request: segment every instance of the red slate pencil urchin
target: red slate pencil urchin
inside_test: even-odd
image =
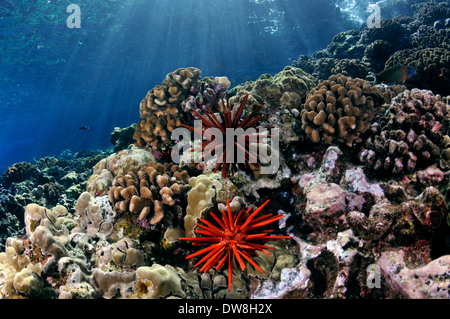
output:
[[[200,229],[195,230],[196,233],[204,235],[204,237],[178,238],[184,241],[193,241],[192,246],[203,245],[210,246],[200,250],[186,257],[188,259],[206,254],[193,266],[196,267],[203,263],[205,264],[198,270],[205,273],[215,266],[219,271],[225,263],[228,262],[228,290],[231,291],[233,264],[235,258],[242,271],[246,269],[244,259],[257,269],[262,273],[265,272],[252,260],[252,256],[256,256],[256,251],[271,254],[265,249],[274,249],[273,247],[262,245],[267,241],[275,241],[279,239],[289,239],[289,236],[267,236],[274,230],[263,230],[257,231],[257,229],[274,222],[284,217],[282,214],[276,215],[268,214],[257,217],[256,216],[264,207],[270,201],[268,200],[251,214],[252,206],[244,213],[244,208],[237,214],[233,216],[229,202],[227,200],[228,212],[222,211],[221,219],[211,212],[211,215],[217,223],[217,226],[210,222],[202,218],[198,219],[206,225],[196,224]]]
[[[221,108],[213,92],[212,94],[214,105],[219,112],[220,121],[212,110],[208,103],[205,103],[207,108],[203,107],[197,100],[198,107],[206,114],[202,115],[194,109],[192,111],[195,116],[202,121],[202,129],[181,124],[180,126],[187,128],[192,132],[202,134],[202,146],[191,151],[203,151],[203,159],[215,152],[218,158],[214,173],[221,169],[223,178],[228,178],[230,168],[235,168],[239,164],[236,156],[238,152],[243,152],[245,164],[251,163],[257,170],[261,167],[257,162],[257,147],[251,143],[258,143],[262,141],[262,134],[260,133],[245,135],[247,134],[240,135],[234,142],[233,149],[226,147],[226,137],[228,129],[232,129],[235,133],[239,129],[246,130],[250,128],[256,128],[259,122],[267,118],[263,115],[257,115],[258,111],[262,108],[262,104],[258,106],[249,114],[245,118],[241,120],[248,98],[248,94],[245,95],[239,107],[231,109],[228,93],[226,95],[226,104],[221,93],[221,97],[223,108]],[[207,129],[215,129],[222,134],[222,138],[220,142],[216,140],[211,140],[211,135]],[[265,135],[263,136],[269,138],[273,135]],[[265,127],[265,129],[274,128],[271,126]]]

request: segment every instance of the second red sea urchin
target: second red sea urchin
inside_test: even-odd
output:
[[[228,290],[231,291],[233,264],[235,258],[241,270],[246,270],[245,260],[262,273],[264,271],[252,260],[252,256],[256,256],[256,251],[271,254],[266,250],[275,248],[263,244],[264,242],[291,238],[288,236],[273,236],[267,235],[274,230],[263,230],[257,231],[257,229],[272,223],[283,218],[284,215],[267,214],[256,217],[257,214],[265,207],[269,200],[252,212],[252,206],[244,213],[243,207],[238,214],[233,214],[230,207],[229,201],[227,201],[227,213],[223,210],[220,218],[211,212],[210,214],[218,224],[216,225],[202,218],[198,219],[205,225],[197,224],[200,229],[194,231],[204,237],[178,238],[184,241],[192,241],[193,246],[204,245],[208,246],[186,257],[187,260],[198,256],[205,255],[193,266],[196,267],[203,263],[205,264],[198,270],[205,273],[215,266],[219,271],[225,263],[228,263]]]

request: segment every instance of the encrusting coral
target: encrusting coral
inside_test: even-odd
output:
[[[116,215],[109,202],[107,196],[99,197],[95,197],[88,192],[83,192],[77,200],[76,209],[76,216],[73,221],[78,225],[79,228],[85,230],[88,235],[94,238],[99,238],[106,239],[111,235]]]
[[[217,173],[215,174],[211,173],[209,174],[203,174],[196,177],[191,177],[189,180],[189,187],[191,188],[187,195],[188,204],[186,210],[186,215],[184,218],[184,222],[185,236],[188,237],[194,236],[194,229],[197,223],[198,218],[202,218],[207,209],[214,207],[213,200],[219,191],[223,190],[223,186],[220,180],[221,174]]]
[[[344,143],[351,146],[362,141],[361,135],[369,129],[372,121],[381,106],[382,100],[379,90],[375,87],[371,86],[368,82],[358,78],[354,79],[341,74],[331,76],[328,80],[321,83],[307,95],[306,100],[301,111],[302,124],[302,128],[313,143],[320,143],[329,144],[337,142]]]

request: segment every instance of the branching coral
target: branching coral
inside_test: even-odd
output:
[[[396,96],[384,112],[380,112],[380,117],[373,126],[373,130],[377,133],[372,137],[367,139],[365,147],[360,154],[360,161],[371,169],[379,173],[397,174],[411,173],[418,169],[424,168],[438,163],[441,151],[440,146],[444,147],[444,135],[448,133],[450,114],[450,106],[442,101],[440,95],[435,95],[430,91],[414,89],[405,91]]]
[[[225,263],[228,263],[228,288],[231,292],[233,264],[235,257],[242,271],[246,270],[245,260],[262,273],[263,271],[252,259],[256,251],[271,254],[265,249],[274,249],[273,247],[260,244],[266,241],[275,241],[281,239],[289,239],[289,236],[267,236],[274,230],[267,230],[255,231],[258,229],[281,219],[284,215],[278,215],[268,214],[255,217],[259,213],[269,201],[269,200],[252,212],[250,207],[245,213],[243,207],[238,214],[233,215],[229,202],[227,201],[228,208],[226,213],[222,211],[221,219],[211,212],[210,214],[214,219],[218,226],[200,217],[200,221],[206,225],[199,224],[196,233],[204,235],[204,237],[178,238],[184,241],[193,241],[193,246],[202,245],[208,245],[210,246],[188,256],[187,259],[203,255],[206,255],[193,266],[196,267],[203,263],[199,271],[205,273],[215,266],[217,270],[221,269]]]
[[[142,165],[137,172],[131,171],[122,176],[116,176],[109,191],[109,198],[115,210],[122,213],[131,212],[137,215],[140,222],[150,217],[150,224],[154,225],[162,221],[164,217],[164,212],[167,207],[171,207],[175,210],[182,210],[177,204],[177,197],[182,196],[186,190],[189,177],[187,171],[180,171],[177,165],[166,163],[164,165],[156,162],[150,162],[146,165]]]
[[[179,105],[185,98],[191,86],[195,84],[200,78],[201,71],[196,68],[182,68],[168,74],[162,84],[156,86],[150,90],[140,105],[140,117],[143,119],[137,124],[133,138],[136,140],[136,146],[156,150],[163,148],[171,142],[170,134],[180,123],[181,119]]]
[[[424,49],[408,49],[397,52],[388,59],[385,65],[386,68],[390,68],[399,65],[406,65],[414,67],[416,71],[413,77],[405,83],[410,87],[416,87],[433,91],[436,94],[446,95],[450,94],[450,80],[449,76],[445,74],[444,70],[450,70],[450,50],[443,48],[428,48]]]
[[[371,121],[378,111],[382,101],[381,95],[376,87],[372,87],[368,82],[358,78],[354,79],[341,74],[331,76],[328,80],[321,83],[307,95],[307,99],[301,111],[302,121],[302,128],[313,143],[317,143],[322,142],[326,144],[331,144],[335,138],[339,142],[345,143],[350,146],[354,143],[358,143],[362,141],[361,134],[365,133],[370,127]]]

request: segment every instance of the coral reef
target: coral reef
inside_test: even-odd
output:
[[[226,299],[308,298],[351,299],[449,299],[450,273],[450,136],[449,45],[449,3],[415,0],[410,5],[400,2],[379,4],[384,8],[406,8],[409,15],[382,20],[380,28],[363,28],[337,33],[328,47],[309,56],[304,55],[275,75],[263,74],[258,79],[232,87],[227,77],[200,78],[200,69],[182,68],[168,74],[164,82],[150,90],[140,105],[141,122],[111,133],[112,148],[103,151],[63,152],[59,155],[14,164],[2,174],[0,189],[0,299]],[[187,161],[188,155],[201,160],[200,149],[212,150],[208,140],[188,142],[191,152],[183,152],[179,166],[172,163],[173,146],[185,141],[171,141],[171,132],[178,126],[193,126],[196,118],[202,119],[204,126],[217,128],[265,126],[279,129],[280,140],[279,163],[276,171],[266,175],[254,168],[227,175],[229,162],[219,163],[214,159],[200,163]],[[412,65],[417,71],[406,83],[391,86],[375,85],[373,74],[397,65]],[[260,206],[254,210],[245,210],[252,202]],[[189,241],[204,247],[196,252]]]
[[[309,64],[309,73],[318,76],[320,80],[328,78],[331,74],[322,71],[324,62],[330,66],[330,63],[339,64],[343,61],[352,61],[352,67],[346,70],[348,76],[366,78],[367,74],[367,69],[370,68],[376,72],[382,71],[386,61],[393,53],[397,51],[411,48],[410,30],[404,24],[400,17],[398,18],[382,20],[380,28],[370,28],[366,26],[360,31],[356,30],[350,30],[342,32],[333,37],[332,42],[328,45],[326,49],[315,52],[311,58],[304,56],[300,56],[298,60],[293,62],[293,65],[303,68]],[[358,66],[357,70],[354,66]]]
[[[359,40],[358,44],[364,45],[369,45],[379,40],[384,41],[391,45],[391,54],[399,50],[404,49],[410,47],[410,40],[409,36],[408,31],[401,22],[402,21],[397,21],[397,17],[392,19],[388,19],[382,20],[380,28],[373,28],[365,27],[363,31]]]
[[[13,183],[19,183],[24,181],[38,174],[40,172],[36,168],[29,163],[23,162],[15,164],[10,167],[2,174],[1,181],[3,187],[7,188]]]
[[[186,170],[180,171],[178,165],[163,163],[150,162],[142,166],[136,171],[130,171],[123,175],[116,175],[108,192],[109,200],[113,205],[115,210],[120,213],[132,213],[137,216],[139,221],[149,220],[150,225],[155,225],[163,221],[164,218],[168,219],[168,211],[175,215],[179,215],[183,209],[178,203],[186,190],[185,184],[189,182],[189,176]]]
[[[140,117],[143,119],[136,125],[135,132],[133,137],[136,141],[136,146],[151,149],[159,149],[163,148],[171,142],[170,134],[179,125],[182,115],[179,104],[186,98],[191,86],[195,84],[200,78],[201,70],[194,68],[180,68],[168,74],[162,84],[156,86],[151,90],[147,94],[140,104]]]
[[[0,212],[9,213],[15,215],[18,219],[20,223],[22,223],[25,206],[31,203],[35,203],[51,208],[59,204],[67,206],[73,214],[75,202],[86,186],[86,181],[92,172],[93,167],[97,161],[111,153],[108,151],[90,151],[73,153],[67,150],[56,157],[47,157],[28,163],[23,162],[15,164],[4,173],[6,183],[9,187],[0,187]]]
[[[449,128],[450,106],[442,101],[440,95],[434,95],[431,91],[414,89],[412,91],[407,90],[397,95],[374,122],[373,127],[375,134],[367,139],[363,149],[360,154],[361,163],[379,173],[399,175],[411,173],[419,169],[425,168],[439,162],[444,135],[448,133]]]
[[[349,30],[347,31],[341,32],[334,36],[331,43],[323,50],[315,52],[312,56],[318,59],[322,58],[353,59],[362,59],[365,48],[364,45],[359,43],[361,37],[361,33],[357,30]]]
[[[342,73],[347,76],[358,77],[371,81],[369,70],[378,73],[385,69],[399,64],[404,65],[411,65],[417,61],[419,76],[411,81],[410,89],[414,87],[433,90],[434,93],[449,94],[445,89],[448,85],[447,79],[433,79],[434,66],[424,71],[420,68],[434,63],[441,67],[445,60],[434,56],[441,56],[440,52],[422,54],[420,50],[448,50],[448,42],[449,34],[448,21],[450,9],[446,3],[433,4],[429,3],[424,6],[417,6],[414,17],[402,16],[382,20],[380,28],[370,28],[366,26],[360,30],[350,30],[342,32],[333,37],[332,41],[325,49],[315,52],[312,56],[302,55],[292,65],[300,68],[316,77],[321,82],[333,74]],[[343,61],[354,61],[350,64],[345,62],[347,70],[342,67],[335,67]],[[438,80],[445,80],[439,85]],[[338,72],[332,72],[333,67]],[[442,59],[439,64],[436,60]]]
[[[331,76],[328,80],[321,83],[307,95],[307,99],[301,110],[302,124],[302,128],[313,143],[317,143],[322,142],[326,144],[331,144],[334,140],[352,146],[353,144],[362,142],[361,135],[367,131],[370,127],[371,122],[380,108],[382,102],[380,93],[376,87],[372,87],[368,82],[361,79],[354,79],[340,74]]]
[[[428,2],[421,6],[414,15],[414,17],[419,23],[427,25],[431,25],[435,23],[435,21],[444,19],[449,18],[450,14],[450,9],[449,4],[445,2],[436,4]]]
[[[206,225],[196,224],[200,229],[195,230],[195,233],[206,235],[202,237],[180,238],[178,240],[192,241],[194,245],[208,245],[210,246],[185,257],[189,259],[197,256],[206,255],[193,266],[196,267],[204,262],[204,264],[199,271],[205,273],[215,266],[218,271],[226,262],[228,265],[228,290],[231,291],[233,267],[234,258],[236,259],[243,272],[246,268],[243,258],[263,274],[265,272],[251,259],[258,251],[271,254],[265,249],[275,249],[272,247],[260,244],[269,241],[276,241],[280,239],[289,239],[289,236],[266,236],[274,230],[259,230],[259,229],[280,219],[284,218],[284,215],[276,215],[268,214],[256,217],[256,216],[266,205],[269,201],[266,202],[252,212],[250,207],[244,214],[244,207],[239,212],[233,215],[229,202],[227,200],[227,214],[223,209],[221,219],[216,216],[212,211],[210,214],[220,227],[218,227],[205,219],[198,219]]]
[[[434,94],[449,95],[450,93],[450,78],[447,76],[440,76],[444,69],[450,70],[450,50],[443,48],[427,48],[423,49],[408,49],[397,52],[390,57],[386,62],[385,67],[388,68],[398,65],[406,65],[414,67],[416,70],[415,75],[407,82],[410,88],[419,88],[433,91]]]
[[[344,58],[340,59],[336,58],[325,57],[317,59],[317,58],[306,56],[300,56],[298,61],[294,61],[293,65],[298,67],[307,69],[319,82],[326,80],[332,75],[339,74],[355,78],[360,78],[372,81],[375,80],[371,71],[373,67],[370,63],[365,60]],[[385,60],[381,61],[384,67]],[[378,58],[380,55],[377,55]]]
[[[436,183],[435,174],[430,171],[431,176],[423,181],[427,186],[423,192],[418,194],[398,185],[389,184],[381,185],[370,183],[361,168],[355,168],[342,162],[343,154],[337,147],[330,147],[323,156],[322,165],[310,173],[301,175],[296,181],[299,185],[292,190],[301,195],[296,198],[295,210],[291,212],[284,226],[300,247],[301,262],[294,267],[283,268],[281,280],[271,278],[258,280],[257,288],[253,291],[252,298],[347,298],[356,293],[359,297],[370,298],[405,296],[410,293],[397,285],[413,277],[416,268],[425,267],[427,276],[432,273],[431,266],[426,266],[431,261],[430,251],[436,250],[433,246],[446,231],[442,226],[448,211],[444,198],[436,188],[429,185]],[[382,253],[386,247],[399,248],[407,252],[408,267],[411,271],[402,273],[402,277],[395,277],[398,272],[386,271],[394,279],[388,278],[377,289],[368,290],[367,284],[373,265],[381,265],[385,257]],[[430,287],[432,294],[420,298],[443,298],[437,289]],[[414,285],[408,289],[422,291],[427,288],[418,281],[414,281]],[[442,278],[435,282],[442,287],[448,284],[448,278]]]
[[[426,299],[430,298],[437,299],[450,299],[450,294],[447,287],[449,283],[448,274],[450,260],[448,255],[438,258],[419,268],[408,267],[405,257],[405,253],[403,250],[384,252],[377,264],[380,268],[382,274],[391,290],[396,294],[400,294],[406,298],[411,299]]]
[[[136,125],[138,124],[133,124],[125,128],[115,127],[111,133],[110,140],[110,141],[114,146],[114,152],[117,152],[124,149],[129,148],[127,147],[135,142],[133,138],[135,131]]]
[[[449,28],[443,28],[437,29],[439,28],[423,25],[417,30],[417,32],[413,34],[413,41],[412,43],[414,48],[418,48],[422,49],[429,48],[443,48],[449,50],[450,48],[450,44],[447,42],[450,36],[450,32]]]

